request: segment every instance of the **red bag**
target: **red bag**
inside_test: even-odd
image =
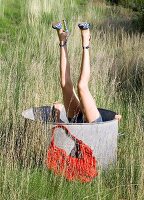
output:
[[[96,168],[96,160],[94,156],[91,154],[93,154],[91,148],[80,140],[74,137],[66,127],[62,125],[56,125],[52,130],[52,139],[50,145],[48,149],[47,156],[46,164],[49,169],[54,171],[55,174],[63,175],[66,179],[71,180],[79,180],[82,182],[89,182],[98,175]],[[59,128],[62,128],[69,137],[71,137],[75,143],[76,153],[75,151],[75,156],[70,154],[71,155],[67,155],[65,150],[60,148],[56,146],[54,142],[54,138],[55,130]]]

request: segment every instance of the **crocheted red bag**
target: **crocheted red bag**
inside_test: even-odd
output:
[[[98,175],[96,168],[96,160],[94,156],[90,147],[82,142],[82,141],[75,138],[65,126],[61,125],[56,125],[52,130],[52,139],[49,147],[48,148],[46,164],[48,168],[48,169],[52,170],[56,174],[62,175],[67,179],[71,181],[72,180],[79,180],[82,182],[89,182]],[[56,146],[54,142],[54,138],[55,130],[61,128],[65,131],[65,132],[75,143],[76,150],[75,155],[76,156],[68,155],[67,155],[66,151]]]

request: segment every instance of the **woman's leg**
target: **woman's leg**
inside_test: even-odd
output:
[[[58,35],[60,43],[60,77],[61,85],[63,96],[64,105],[66,110],[67,115],[70,119],[71,118],[75,115],[81,110],[80,107],[80,103],[78,98],[75,92],[70,75],[70,65],[68,59],[67,45],[66,44],[68,33],[64,32],[61,28],[60,30],[57,30]]]
[[[88,84],[90,76],[90,61],[89,48],[83,48],[82,57],[81,67],[81,71],[78,84],[78,93],[83,112],[87,122],[100,121],[101,121],[101,117],[96,105],[95,101],[92,96],[89,90]],[[90,30],[88,29],[86,30],[81,30],[82,42],[82,46],[85,47],[89,46],[90,40]]]

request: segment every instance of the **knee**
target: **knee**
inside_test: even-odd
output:
[[[55,122],[59,123],[60,121],[60,114],[62,110],[63,106],[63,104],[55,102],[53,105],[54,106],[55,114],[54,116]]]
[[[116,118],[119,122],[121,120],[122,116],[118,114],[116,115],[115,116],[115,120]]]
[[[77,86],[79,94],[80,93],[84,93],[88,90],[88,86],[87,83],[86,83],[83,81],[79,81]]]
[[[63,107],[63,104],[56,102],[53,104],[55,109],[61,111]]]

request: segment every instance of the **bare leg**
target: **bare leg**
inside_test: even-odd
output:
[[[80,75],[78,85],[78,93],[82,108],[84,114],[87,122],[92,122],[99,119],[100,118],[100,114],[98,110],[95,102],[89,90],[88,84],[90,76],[90,59],[89,50],[88,48],[84,48],[82,54],[81,72]],[[90,33],[89,29],[85,30],[81,30],[82,42],[82,46],[85,47],[89,46]]]
[[[60,49],[60,75],[61,85],[63,96],[64,105],[66,110],[67,115],[70,119],[71,118],[81,110],[80,107],[80,103],[78,98],[75,92],[70,75],[70,65],[68,61],[68,59],[67,46],[63,44],[65,44],[65,43],[67,39],[67,33],[61,29],[57,31],[59,39],[61,45],[63,45],[65,46],[61,46]]]

